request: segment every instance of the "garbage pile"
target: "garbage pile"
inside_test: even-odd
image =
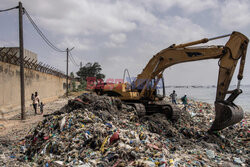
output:
[[[186,111],[182,110],[180,118],[177,122],[172,122],[166,118],[163,114],[156,114],[139,117],[135,108],[129,105],[124,104],[118,99],[105,96],[98,96],[94,94],[84,94],[73,100],[70,100],[66,106],[50,115],[46,115],[43,121],[33,128],[25,138],[19,142],[19,151],[18,160],[32,165],[47,166],[77,166],[86,167],[95,166],[102,167],[111,166],[115,167],[130,166],[147,166],[152,167],[157,166],[161,167],[172,166],[215,166],[222,165],[231,166],[238,165],[246,166],[250,165],[249,152],[249,116],[240,123],[228,128],[220,132],[209,134],[207,132],[214,118],[213,108],[209,104],[190,100]],[[179,107],[183,107],[180,103]]]

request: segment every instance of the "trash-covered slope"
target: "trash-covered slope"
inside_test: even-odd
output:
[[[182,111],[180,118],[177,122],[170,122],[163,114],[155,114],[148,116],[138,117],[137,111],[133,107],[123,104],[119,99],[103,96],[98,96],[94,94],[83,94],[74,100],[69,101],[68,105],[50,115],[47,115],[43,121],[30,131],[26,138],[21,141],[19,148],[20,153],[17,159],[31,165],[34,164],[52,166],[80,166],[84,167],[91,166],[160,166],[162,167],[167,166],[213,166],[224,165],[228,166],[241,165],[245,166],[250,165],[249,154],[249,120],[245,119],[240,123],[217,133],[211,134],[207,133],[213,119],[214,115],[212,107],[208,104],[200,102],[190,101],[187,111]]]

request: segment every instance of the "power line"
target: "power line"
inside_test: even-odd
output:
[[[73,57],[71,53],[70,54],[70,58],[73,64],[74,63],[76,66],[77,64]]]
[[[75,64],[70,55],[69,54],[69,58],[71,62],[75,65]]]
[[[80,65],[76,62],[72,56],[71,54],[71,56],[72,58],[75,63],[76,66],[80,67]]]
[[[42,38],[46,43],[46,44],[56,51],[59,52],[67,52],[56,47],[53,43],[49,41],[47,37],[46,37],[35,23],[25,8],[24,10],[26,15],[28,19],[37,32]]]
[[[72,54],[70,53],[72,52],[69,52],[69,56],[71,60],[74,65],[80,67],[80,65],[78,65],[74,59]]]
[[[70,56],[70,60],[75,66],[79,67],[79,66],[75,61],[72,56]]]
[[[76,65],[74,61],[72,59],[70,55],[69,57],[70,61],[75,65]]]
[[[42,38],[46,43],[46,44],[56,51],[61,52],[67,52],[62,50],[57,48],[53,43],[49,41],[47,37],[46,37],[35,23],[25,8],[25,13],[27,17],[35,29]]]
[[[9,9],[0,10],[0,12],[4,12],[8,11],[19,8],[19,6],[15,6],[17,7],[7,8]]]

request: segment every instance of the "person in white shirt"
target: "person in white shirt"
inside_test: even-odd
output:
[[[35,111],[35,116],[37,113],[37,107],[39,103],[40,100],[37,92],[36,91],[34,96],[32,96],[33,103],[33,107]]]

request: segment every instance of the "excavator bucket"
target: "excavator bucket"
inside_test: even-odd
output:
[[[235,124],[239,122],[243,119],[243,111],[241,107],[233,104],[225,104],[218,102],[216,102],[215,105],[215,109],[216,115],[215,120],[212,125],[210,129],[210,131],[216,131],[221,130],[231,125]]]

